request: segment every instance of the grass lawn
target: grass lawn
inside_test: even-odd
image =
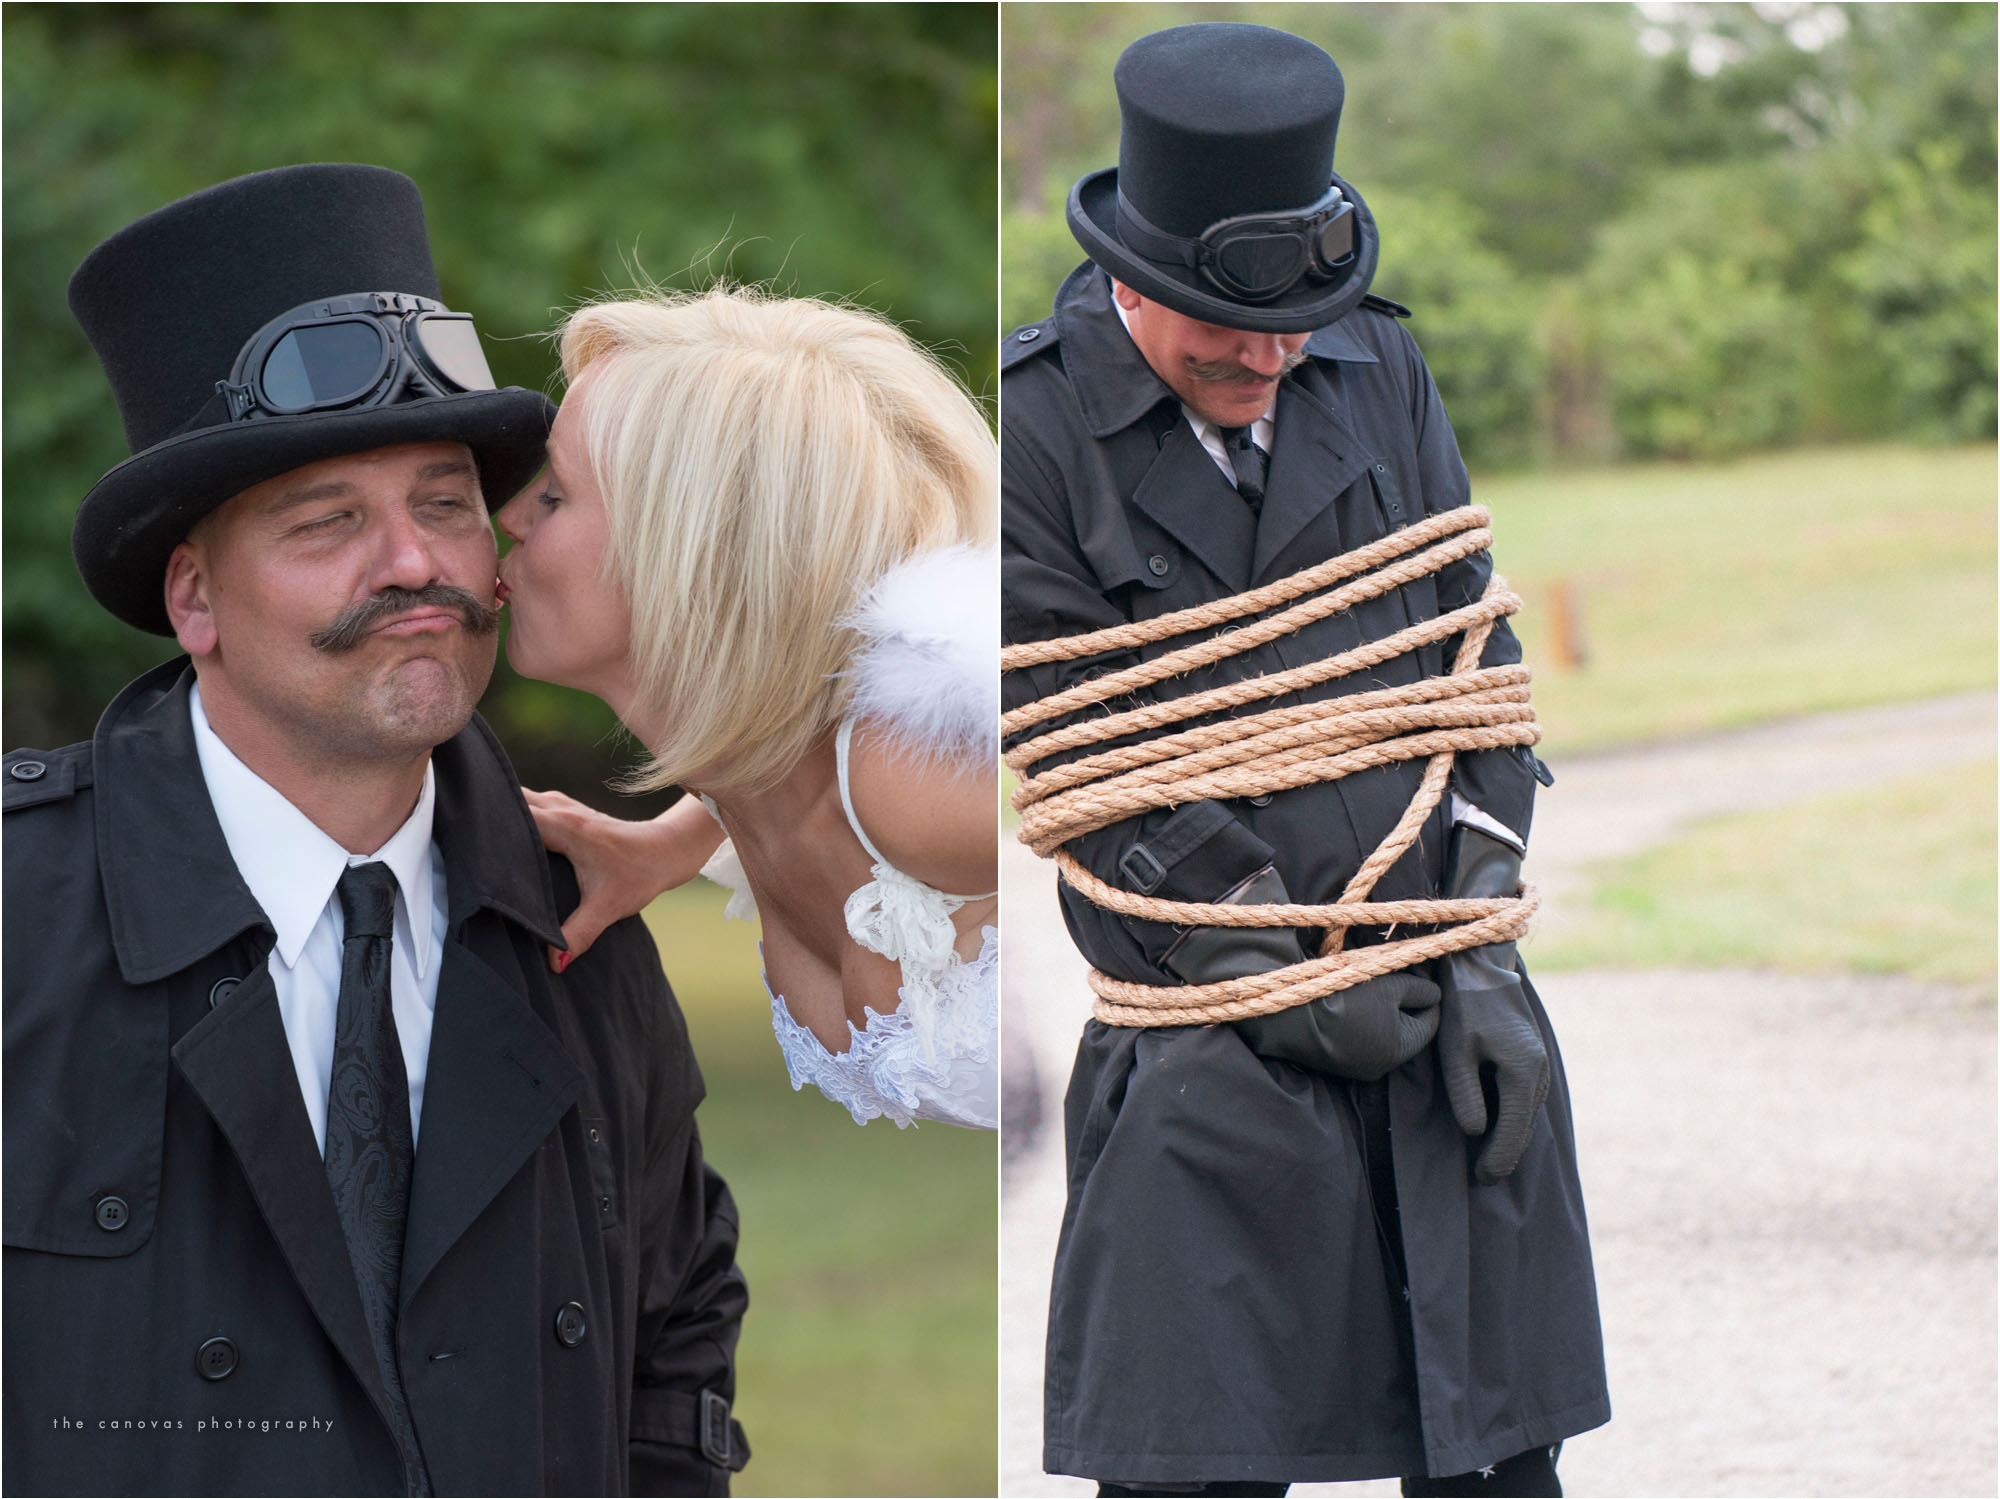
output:
[[[1979,445],[1940,449],[1889,447],[1797,450],[1702,466],[1656,464],[1597,471],[1509,476],[1476,483],[1475,496],[1494,511],[1496,562],[1527,603],[1514,622],[1533,668],[1546,757],[1815,711],[1904,700],[1993,684],[1995,667],[1996,448]],[[1565,671],[1555,662],[1550,639],[1552,587],[1563,578],[1580,600],[1586,663]]]
[[[732,1488],[738,1494],[990,1494],[996,1465],[997,1147],[995,1135],[926,1124],[902,1132],[880,1119],[861,1129],[813,1088],[794,1094],[771,1031],[752,924],[722,921],[725,893],[703,880],[658,900],[646,914],[685,1012],[709,1090],[698,1116],[707,1154],[731,1185],[742,1215],[741,1259],[752,1295],[739,1355],[738,1414],[748,1432],[754,1459]]]
[[[1599,868],[1588,907],[1561,938],[1528,943],[1526,954],[1535,968],[1769,965],[1796,972],[1839,971],[1903,974],[1980,986],[1990,999],[1995,985],[1995,806],[1996,762],[1990,760],[1763,812],[1714,819],[1680,839]]]

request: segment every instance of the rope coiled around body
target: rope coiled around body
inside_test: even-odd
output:
[[[1326,928],[1319,956],[1279,969],[1218,983],[1172,986],[1134,984],[1091,970],[1097,1018],[1120,1027],[1202,1024],[1272,1013],[1448,953],[1519,937],[1539,900],[1531,885],[1505,898],[1369,901],[1369,893],[1413,842],[1443,795],[1456,753],[1536,744],[1538,738],[1526,666],[1477,666],[1495,622],[1518,611],[1522,603],[1495,574],[1479,601],[1307,665],[1067,724],[1025,739],[1003,757],[1020,779],[1013,797],[1023,843],[1055,861],[1062,878],[1094,904],[1119,914],[1177,925]],[[1063,846],[1071,840],[1150,810],[1207,799],[1265,795],[1412,758],[1428,761],[1407,809],[1332,904],[1207,904],[1167,900],[1123,890],[1093,875]],[[1012,735],[1246,651],[1429,575],[1490,547],[1489,511],[1458,507],[1262,587],[1181,611],[1075,636],[1004,647],[1002,672],[1149,645],[1207,631],[1215,633],[1002,714],[1002,735]],[[1170,726],[1334,681],[1455,634],[1463,637],[1450,673],[1403,686],[1250,713],[1178,730]],[[1351,927],[1409,925],[1438,929],[1350,951],[1344,944]],[[1034,775],[1030,768],[1057,754],[1137,735],[1135,742],[1090,753]]]

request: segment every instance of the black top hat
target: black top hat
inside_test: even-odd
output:
[[[133,456],[104,476],[83,500],[73,530],[74,561],[91,593],[109,612],[146,631],[172,635],[161,592],[170,552],[201,518],[236,493],[292,469],[327,458],[401,443],[446,440],[471,447],[489,506],[502,504],[538,471],[554,409],[547,395],[519,388],[416,394],[408,390],[386,404],[232,420],[230,403],[217,398],[246,344],[274,319],[314,301],[369,292],[439,299],[417,184],[399,172],[367,165],[309,163],[238,177],[168,204],[108,238],[87,256],[69,282],[69,304],[105,368]]]
[[[1204,23],[1173,28],[1140,38],[1123,52],[1113,74],[1122,117],[1118,166],[1088,174],[1073,187],[1067,205],[1068,225],[1092,261],[1139,294],[1193,318],[1233,328],[1276,333],[1306,332],[1335,322],[1362,299],[1374,274],[1378,247],[1374,221],[1356,192],[1333,172],[1334,148],[1345,89],[1332,57],[1305,39],[1271,28],[1233,23]],[[1181,257],[1163,254],[1163,238],[1191,244],[1217,223],[1238,216],[1304,210],[1324,200],[1331,184],[1353,205],[1353,257],[1331,281],[1307,275],[1279,296],[1256,301],[1230,294]]]

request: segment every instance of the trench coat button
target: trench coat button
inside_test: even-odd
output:
[[[235,977],[226,977],[217,981],[209,990],[208,1002],[211,1009],[217,1006],[239,987],[242,980]]]
[[[1375,472],[1379,474],[1386,473],[1386,463],[1382,462],[1376,462],[1373,466]]]
[[[1041,335],[1041,330],[1035,326],[1021,330],[1017,335],[1017,341],[1024,343],[1030,343],[1037,340]]]
[[[587,1333],[587,1325],[583,1309],[579,1303],[571,1302],[563,1305],[556,1314],[554,1328],[556,1340],[566,1348],[575,1348],[584,1341]]]
[[[25,782],[40,779],[46,772],[46,763],[34,760],[24,760],[11,767],[10,774],[14,779]]]
[[[1269,806],[1274,798],[1271,793],[1265,793],[1248,798],[1250,805],[1261,808]]]
[[[95,1219],[100,1228],[108,1232],[122,1231],[129,1221],[129,1206],[123,1198],[115,1195],[108,1195],[99,1199],[95,1207]]]
[[[236,1370],[239,1360],[238,1351],[232,1340],[226,1337],[216,1337],[203,1342],[198,1349],[195,1362],[197,1370],[203,1378],[212,1381],[223,1380]]]
[[[1170,569],[1170,564],[1167,558],[1162,554],[1153,554],[1147,558],[1147,568],[1155,577],[1164,577]]]

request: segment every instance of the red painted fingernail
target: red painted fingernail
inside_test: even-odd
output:
[[[570,960],[570,954],[565,951],[556,955],[556,969],[560,973],[565,971]]]

